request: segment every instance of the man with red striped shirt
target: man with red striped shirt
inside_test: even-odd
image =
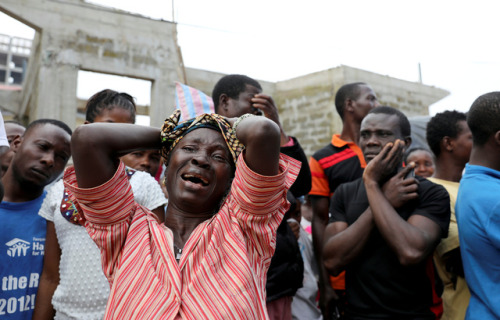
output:
[[[334,311],[334,300],[339,298],[331,288],[329,278],[323,266],[321,254],[323,245],[323,234],[329,219],[330,198],[340,184],[356,180],[361,177],[366,164],[361,150],[357,145],[359,138],[360,126],[363,119],[370,110],[379,105],[377,98],[372,88],[365,83],[359,82],[344,85],[337,92],[335,99],[336,108],[343,122],[342,133],[333,135],[331,143],[313,154],[309,162],[312,178],[312,187],[309,193],[313,210],[312,229],[314,250],[320,271],[320,305],[325,319],[329,319]],[[345,287],[343,273],[332,281],[333,287],[341,297]],[[337,305],[342,310],[342,299]]]

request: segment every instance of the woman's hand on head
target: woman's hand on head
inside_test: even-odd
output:
[[[238,119],[238,117],[233,117],[231,118],[225,117],[225,120],[232,126],[234,126],[234,124]]]

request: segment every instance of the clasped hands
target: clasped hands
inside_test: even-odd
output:
[[[398,139],[393,143],[387,143],[378,155],[370,161],[364,171],[363,178],[365,185],[374,184],[378,185],[382,190],[385,196],[394,208],[399,208],[409,201],[418,198],[418,180],[409,174],[415,168],[415,163],[411,162],[403,168],[402,163],[405,147],[404,141]]]

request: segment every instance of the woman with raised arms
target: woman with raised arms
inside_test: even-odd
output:
[[[215,114],[207,114],[179,123],[180,112],[176,112],[164,122],[162,129],[126,124],[90,124],[76,128],[72,140],[74,167],[66,171],[64,179],[72,200],[84,215],[85,227],[100,249],[103,269],[111,285],[111,292],[104,319],[267,319],[265,289],[266,275],[275,246],[276,231],[288,206],[286,192],[295,179],[300,168],[300,163],[279,153],[280,133],[278,125],[264,117],[245,115],[237,119],[228,119]],[[129,183],[120,156],[135,150],[162,147],[162,155],[167,166],[166,179],[169,201],[164,224],[160,224],[150,211],[134,202]]]

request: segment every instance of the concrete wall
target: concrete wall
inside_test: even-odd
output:
[[[359,82],[365,82],[371,85],[376,93],[381,104],[392,106],[401,110],[409,117],[424,115],[428,115],[428,106],[447,96],[448,91],[418,83],[406,81],[347,66],[334,68],[275,83],[260,81],[265,93],[272,95],[279,109],[281,123],[287,133],[298,138],[307,155],[312,155],[312,153],[330,142],[332,135],[341,131],[342,123],[335,107],[334,100],[337,90],[346,83]],[[203,70],[186,68],[188,84],[210,95],[215,84],[224,74]]]
[[[186,81],[189,86],[196,88],[211,96],[214,87],[217,82],[227,74],[203,70],[190,68],[186,68]],[[270,95],[274,96],[276,88],[276,84],[272,82],[265,81],[257,79],[262,87],[264,92]]]
[[[430,86],[425,85],[415,82],[406,81],[395,78],[345,66],[342,66],[333,70],[343,71],[345,84],[358,81],[362,81],[371,85],[376,93],[382,105],[388,105],[397,108],[403,112],[409,117],[424,115],[429,115],[428,106],[447,96],[450,93],[445,90]]]
[[[371,85],[377,95],[381,105],[388,105],[400,109],[409,117],[420,115],[429,115],[428,106],[449,95],[448,91],[418,83],[406,81],[346,66],[335,68],[276,83],[275,99],[279,106],[281,122],[286,132],[298,138],[307,155],[311,155],[315,151],[330,142],[332,134],[341,132],[342,124],[341,120],[336,110],[334,100],[337,90],[344,84],[355,82],[365,82]]]
[[[298,138],[307,155],[311,155],[313,151],[326,144],[330,141],[335,129],[341,126],[341,123],[335,108],[334,103],[335,89],[345,83],[341,73],[330,70],[319,72],[277,83],[276,101],[279,107],[282,126],[287,133]]]
[[[174,108],[168,101],[174,101],[174,81],[180,78],[180,61],[176,38],[176,25],[170,22],[154,20],[114,9],[110,9],[76,0],[57,1],[51,0],[1,0],[0,10],[33,27],[38,31],[39,36],[33,47],[39,46],[29,64],[36,65],[35,71],[26,77],[35,77],[32,91],[24,86],[23,91],[30,91],[29,104],[26,109],[19,106],[19,110],[28,109],[30,120],[44,117],[59,118],[74,127],[77,107],[76,95],[77,75],[79,70],[84,70],[133,77],[152,81],[150,114],[152,119],[152,125],[160,125],[162,117],[166,111],[170,112]]]

